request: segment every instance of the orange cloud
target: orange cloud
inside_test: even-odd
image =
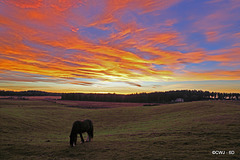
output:
[[[240,39],[240,32],[234,34],[233,35],[235,38]]]
[[[61,12],[66,10],[72,7],[77,7],[83,5],[83,0],[50,0],[52,1],[44,0],[11,0],[7,0],[9,1],[5,1],[5,3],[9,3],[21,8],[34,9],[42,7],[49,6],[55,9],[56,10]]]
[[[31,20],[43,20],[48,18],[49,17],[45,14],[44,14],[39,10],[28,10],[30,11],[26,12],[26,17]]]
[[[191,80],[224,80],[222,79],[227,80],[240,80],[240,70],[234,70],[230,71],[224,70],[213,70],[215,71],[203,72],[191,72],[185,71],[187,72],[183,75],[182,76],[184,77],[179,76],[179,79],[186,80],[186,79]]]
[[[240,48],[238,47],[234,47],[236,48],[227,49],[223,49],[217,50],[210,52],[210,54],[206,56],[206,60],[211,61],[216,61],[221,63],[221,65],[232,66],[240,65],[239,58],[240,60]]]
[[[84,4],[84,0],[51,0],[50,4],[49,5],[58,11],[62,12],[68,10],[70,8],[74,7],[78,7]]]
[[[178,34],[176,33],[161,33],[163,34],[159,33],[161,34],[147,35],[146,40],[151,42],[154,44],[152,45],[160,43],[165,44],[170,46],[173,45],[177,45],[178,42],[177,37],[178,39]]]
[[[220,38],[218,32],[214,31],[207,31],[205,34],[208,42],[212,42],[216,41]]]
[[[163,10],[169,8],[171,6],[176,4],[182,0],[167,0],[169,1],[162,0],[154,1],[150,0],[146,0],[144,1],[138,0],[137,3],[140,4],[138,5],[144,9],[143,13],[144,11],[144,13],[148,12],[152,12],[158,10]]]
[[[53,40],[49,41],[41,38],[42,37],[31,37],[31,41],[50,46],[55,47],[60,47],[66,49],[74,49],[85,52],[90,53],[87,55],[92,55],[92,57],[79,56],[76,54],[72,56],[76,57],[75,61],[68,59],[62,59],[58,57],[53,58],[46,54],[40,54],[36,51],[35,53],[28,51],[35,50],[22,44],[22,47],[27,47],[21,49],[20,46],[15,49],[17,51],[9,51],[5,48],[2,50],[6,58],[11,58],[13,60],[3,59],[1,65],[2,69],[6,69],[22,72],[26,72],[51,76],[58,77],[72,77],[78,75],[79,78],[91,78],[102,79],[110,81],[115,81],[128,80],[132,78],[137,79],[149,79],[153,74],[160,73],[168,74],[171,72],[165,71],[154,71],[151,65],[151,63],[144,59],[139,57],[133,53],[112,47],[93,44],[77,38],[71,35],[60,38],[54,41]],[[38,60],[40,55],[46,59],[48,58],[52,60],[48,62],[42,62]],[[12,53],[22,53],[19,55],[12,55]],[[70,63],[76,65],[74,66],[69,66]],[[4,46],[9,48],[10,50],[12,46]],[[31,56],[26,57],[27,53]],[[77,71],[76,66],[80,67]],[[19,56],[18,57],[17,61],[15,56]],[[47,35],[51,37],[51,34]]]
[[[182,53],[178,51],[166,51],[159,49],[155,47],[143,46],[139,46],[138,49],[144,52],[154,55],[158,57],[152,59],[152,63],[163,65],[174,65],[184,63],[199,63],[205,60],[204,59],[205,54],[203,51],[199,51],[186,53]]]
[[[216,70],[208,72],[188,72],[182,69],[189,64],[194,64],[201,63],[205,61],[213,61],[218,62],[222,65],[233,66],[239,65],[239,47],[209,51],[207,49],[199,48],[189,49],[192,42],[187,42],[182,33],[173,27],[179,20],[172,18],[164,19],[155,26],[143,25],[133,18],[128,22],[124,22],[122,16],[129,11],[133,11],[139,15],[145,14],[152,15],[156,11],[161,11],[179,2],[178,0],[172,0],[168,1],[162,0],[157,1],[145,0],[101,1],[105,4],[102,10],[98,11],[96,15],[92,13],[87,12],[90,7],[90,2],[77,0],[35,1],[18,1],[3,1],[9,8],[5,10],[5,15],[0,15],[0,25],[1,29],[0,46],[0,73],[18,72],[24,74],[39,75],[43,76],[42,80],[38,77],[28,78],[33,82],[39,81],[48,82],[55,82],[84,85],[86,86],[95,84],[80,79],[92,79],[100,81],[117,82],[124,82],[133,86],[144,87],[136,82],[144,81],[154,81],[199,80],[234,80],[239,79],[239,71],[232,69],[232,71]],[[205,33],[206,37],[209,42],[216,42],[223,35],[221,31],[230,24],[222,24],[223,20],[215,19],[222,15],[222,13],[217,12],[198,21],[195,25],[199,25],[199,29]],[[86,27],[89,30],[98,28],[97,34],[105,34],[97,41],[84,35]],[[20,76],[7,76],[0,80],[20,81],[25,82],[29,79]],[[82,15],[73,13],[83,11],[87,11]],[[235,33],[233,37],[238,38],[240,33]],[[180,47],[187,48],[182,52]],[[227,14],[224,19],[230,17]],[[213,21],[213,26],[210,22]],[[73,11],[70,9],[77,9]]]
[[[175,19],[169,19],[167,20],[163,23],[167,26],[173,26],[176,22],[177,24],[177,20]]]
[[[16,5],[17,7],[24,8],[38,8],[42,6],[43,4],[43,0],[26,0],[28,1],[24,0],[9,0],[5,2],[10,3]]]
[[[205,3],[209,4],[214,3],[218,3],[224,0],[210,0]]]
[[[80,29],[78,28],[72,27],[71,30],[74,32],[76,32]]]
[[[94,21],[88,26],[93,26],[98,27],[104,30],[109,28],[107,27],[105,27],[104,24],[117,23],[117,28],[120,24],[121,25],[122,22],[120,18],[126,12],[123,10],[132,10],[136,11],[137,10],[141,10],[140,13],[141,14],[147,13],[155,11],[160,11],[168,8],[171,6],[176,4],[182,0],[167,0],[169,1],[161,0],[156,1],[148,0],[120,0],[122,1],[116,0],[108,0],[104,2],[106,2],[106,6],[103,13],[97,16],[96,17]]]

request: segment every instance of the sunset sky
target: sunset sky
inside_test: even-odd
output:
[[[0,90],[12,90],[16,91],[29,90],[38,90],[56,92],[83,92],[112,93],[131,93],[191,89],[225,92],[235,92],[240,93],[240,0],[234,0],[0,0]]]

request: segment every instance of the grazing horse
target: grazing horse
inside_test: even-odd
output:
[[[86,120],[80,121],[75,121],[73,124],[70,136],[70,146],[72,147],[76,145],[77,139],[77,134],[80,134],[81,142],[84,143],[84,139],[83,138],[82,133],[87,132],[88,136],[86,142],[90,142],[93,137],[93,124],[91,120],[87,119]]]

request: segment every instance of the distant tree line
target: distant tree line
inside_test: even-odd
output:
[[[192,101],[207,100],[211,99],[228,100],[239,100],[240,96],[240,94],[238,93],[225,93],[213,92],[197,90],[179,90],[175,91],[158,92],[146,93],[138,93],[126,95],[120,94],[114,94],[108,93],[109,94],[88,93],[66,93],[62,94],[62,100],[70,100],[87,101],[91,101],[112,102],[130,102],[149,103],[167,103],[175,101],[175,100],[180,98],[184,100],[185,102]]]
[[[34,90],[22,91],[16,92],[18,91],[8,91],[0,90],[0,96],[59,96],[63,95],[60,93],[55,93],[40,91]]]
[[[158,92],[145,93],[141,93],[127,94],[129,95],[110,93],[106,94],[92,93],[55,93],[40,91],[33,90],[14,92],[16,91],[8,91],[0,90],[0,96],[62,96],[62,100],[68,100],[89,101],[114,102],[128,102],[149,103],[166,103],[173,102],[177,99],[181,98],[182,99],[186,102],[190,101],[209,100],[209,99],[222,100],[239,100],[240,98],[240,93],[227,93],[213,92],[197,90],[178,90],[174,91]]]

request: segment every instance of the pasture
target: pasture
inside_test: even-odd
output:
[[[126,107],[126,104],[121,107],[93,108],[69,107],[65,104],[36,100],[0,100],[0,135],[1,139],[0,152],[0,159],[32,159],[45,159],[80,159],[84,160],[117,159],[160,159],[164,160],[187,159],[191,160],[194,159],[240,159],[240,107],[239,103],[223,101],[206,101],[170,104],[155,106],[130,106]],[[71,148],[69,144],[69,137],[72,125],[75,120],[81,120],[84,119],[92,119],[94,127],[94,137],[92,142],[81,144],[78,135],[78,142],[76,147]],[[225,151],[225,154],[211,154],[214,153],[220,153],[212,151]],[[84,137],[86,140],[86,133]]]

